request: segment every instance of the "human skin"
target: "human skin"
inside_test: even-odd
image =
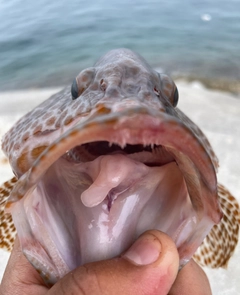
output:
[[[128,250],[119,257],[108,260],[100,261],[83,265],[72,271],[50,288],[46,286],[38,273],[28,261],[22,253],[18,239],[17,238],[0,287],[0,295],[33,295],[63,295],[67,294],[76,295],[118,295],[122,294],[141,295],[208,295],[212,294],[208,280],[202,269],[192,260],[179,272],[179,259],[177,250],[173,241],[165,234],[155,230],[144,232],[138,239]]]

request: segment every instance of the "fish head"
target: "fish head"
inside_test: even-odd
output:
[[[84,69],[74,80],[71,89],[67,88],[46,100],[18,121],[3,138],[2,143],[2,148],[9,159],[12,168],[16,176],[19,177],[29,169],[37,158],[46,147],[61,136],[65,131],[70,129],[74,125],[87,119],[93,114],[101,115],[102,112],[115,112],[121,109],[129,109],[133,107],[146,108],[150,110],[156,109],[169,114],[176,115],[174,108],[178,101],[178,92],[175,84],[169,76],[160,74],[152,69],[141,56],[127,49],[111,50],[95,64],[95,67]]]
[[[82,71],[73,82],[72,86],[51,97],[21,119],[3,138],[3,148],[18,179],[6,205],[6,211],[12,214],[24,254],[42,275],[46,282],[54,283],[68,272],[82,264],[115,256],[126,250],[137,237],[148,229],[157,229],[165,232],[173,239],[178,249],[180,258],[180,267],[186,264],[214,225],[220,222],[222,215],[217,198],[217,182],[216,178],[217,160],[208,141],[199,128],[182,112],[176,107],[178,99],[178,90],[171,78],[152,69],[143,58],[127,49],[111,50],[94,65],[94,67]]]

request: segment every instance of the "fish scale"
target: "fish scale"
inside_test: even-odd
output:
[[[180,267],[184,266],[193,255],[198,264],[214,267],[226,267],[228,261],[232,255],[238,241],[239,221],[240,211],[237,202],[225,188],[217,183],[216,173],[218,166],[218,160],[203,132],[177,107],[178,93],[176,86],[170,77],[153,70],[141,56],[127,49],[111,50],[92,67],[82,71],[73,82],[72,87],[68,87],[46,100],[18,121],[3,138],[2,147],[16,176],[11,180],[3,185],[0,191],[0,214],[1,218],[0,247],[11,250],[17,230],[24,254],[42,276],[47,284],[53,284],[66,273],[80,265],[92,261],[113,257],[120,254],[145,230],[154,228],[166,232],[175,241],[180,257]]]

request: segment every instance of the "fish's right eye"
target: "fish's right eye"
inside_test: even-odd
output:
[[[72,98],[73,100],[77,99],[79,95],[78,90],[79,90],[78,87],[77,81],[75,78],[72,84],[71,91]]]

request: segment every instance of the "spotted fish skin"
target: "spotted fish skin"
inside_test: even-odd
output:
[[[17,177],[13,177],[13,178],[8,181],[7,181],[1,185],[0,190],[0,248],[5,249],[3,250],[11,251],[14,243],[16,232],[16,230],[12,219],[11,214],[6,214],[4,211],[5,205],[8,198],[14,186],[17,181]]]
[[[143,58],[127,49],[112,50],[99,60],[94,67],[82,71],[74,81],[72,87],[68,87],[45,101],[17,122],[3,138],[2,147],[9,160],[16,177],[11,183],[6,183],[0,192],[1,208],[1,247],[11,248],[13,226],[6,226],[11,220],[8,214],[12,214],[24,254],[40,273],[47,283],[53,284],[67,272],[84,263],[118,255],[125,249],[144,231],[151,228],[162,230],[171,236],[175,242],[179,252],[182,267],[196,251],[195,258],[199,263],[217,267],[226,265],[233,252],[238,240],[239,220],[239,207],[235,200],[225,188],[217,184],[216,174],[218,166],[218,161],[208,140],[199,128],[180,110],[176,107],[178,98],[176,85],[169,77],[153,71]],[[224,230],[224,237],[220,235]]]
[[[208,266],[212,268],[216,268],[220,267],[227,268],[228,263],[230,258],[233,254],[236,246],[238,242],[239,234],[240,214],[240,210],[239,205],[237,201],[231,194],[223,185],[219,184],[218,187],[218,195],[222,211],[223,211],[223,217],[221,223],[214,225],[210,233],[206,238],[202,244],[198,249],[194,255],[194,258],[196,262],[203,266]]]

